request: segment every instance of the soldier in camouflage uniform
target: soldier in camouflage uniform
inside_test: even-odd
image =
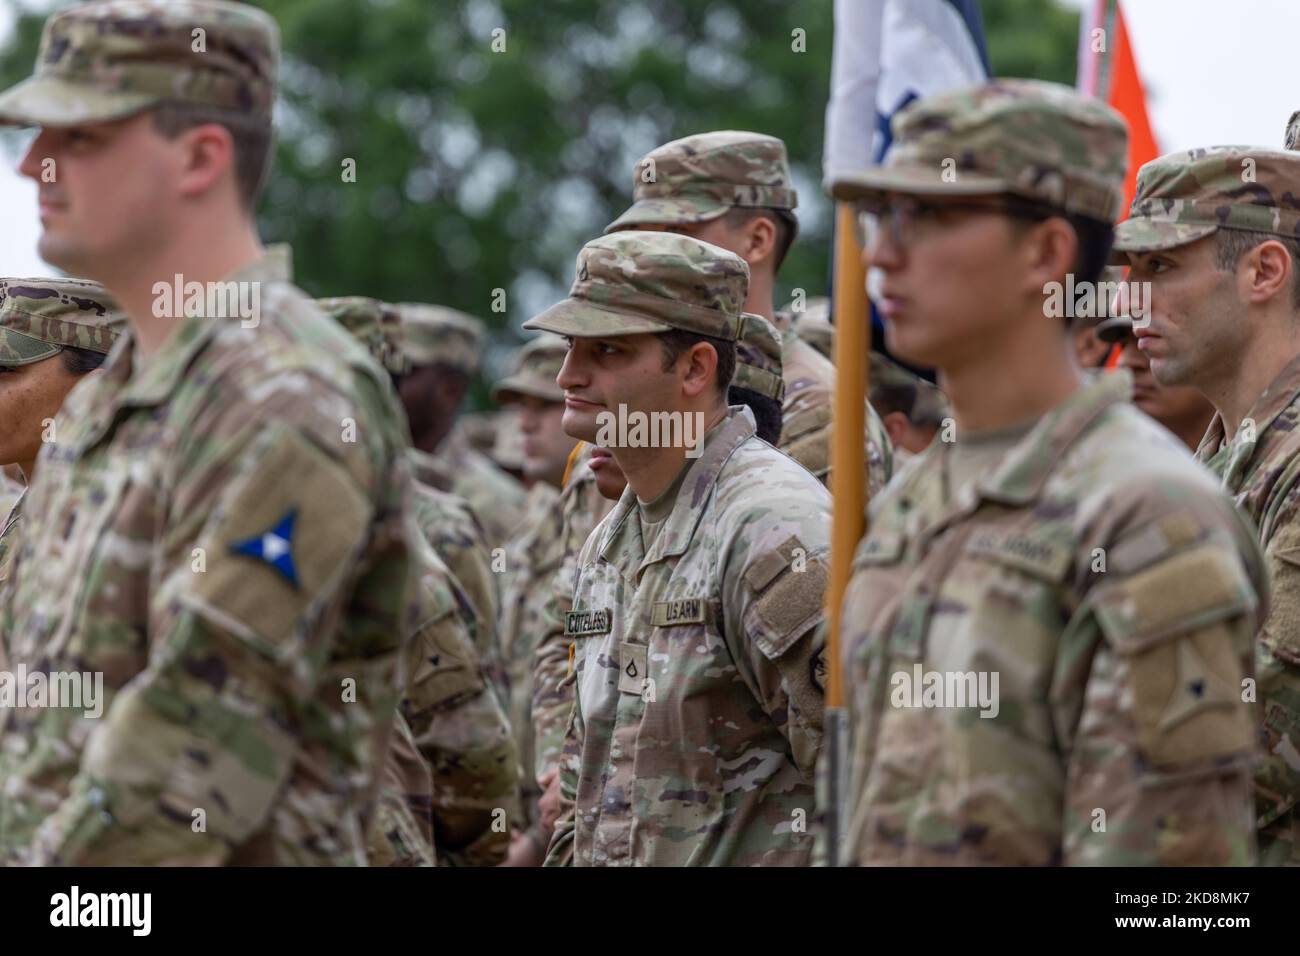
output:
[[[1255,524],[1268,564],[1272,586],[1271,613],[1256,639],[1256,654],[1263,758],[1255,772],[1259,851],[1262,864],[1300,864],[1300,622],[1300,574],[1296,561],[1300,540],[1299,483],[1300,459],[1300,349],[1294,336],[1300,313],[1300,219],[1295,199],[1300,192],[1300,154],[1263,148],[1216,147],[1166,155],[1142,167],[1129,219],[1117,227],[1116,251],[1130,265],[1130,282],[1148,283],[1150,312],[1133,329],[1160,386],[1193,386],[1211,401],[1217,411],[1196,453]]]
[[[414,515],[422,535],[451,571],[463,596],[470,604],[474,647],[485,662],[496,660],[495,633],[499,602],[497,576],[492,570],[492,559],[481,523],[464,498],[424,482],[430,476],[422,466],[423,455],[412,447],[408,453],[416,479],[413,498]],[[319,300],[317,304],[329,315],[362,340],[397,383],[410,370],[409,360],[401,344],[400,315],[394,306],[364,297],[339,297]]]
[[[76,279],[14,278],[0,280],[0,422],[4,423],[0,441],[0,464],[18,464],[28,483],[34,479],[38,452],[45,438],[58,438],[50,428],[69,391],[83,376],[102,365],[125,321],[108,293],[96,283]],[[6,516],[0,536],[0,589],[8,581],[12,557],[16,553],[21,525],[21,497],[27,485],[19,485],[16,497],[5,506]],[[0,632],[0,670],[9,670],[3,636]]]
[[[793,211],[797,204],[783,142],[775,137],[745,131],[718,131],[690,136],[662,145],[639,160],[634,171],[634,204],[605,229],[606,234],[623,229],[673,231],[720,246],[744,258],[752,271],[745,309],[777,324],[783,333],[783,375],[786,385],[783,406],[783,430],[777,446],[800,462],[825,484],[829,484],[831,421],[836,374],[834,365],[774,314],[773,290],[780,265],[797,234],[798,223]],[[888,441],[878,415],[868,404],[865,442],[869,490],[876,493],[889,479],[894,469]]]
[[[807,299],[802,309],[796,310],[793,303],[789,303],[781,310],[777,312],[774,320],[779,328],[792,328],[796,335],[833,363],[834,359],[834,340],[835,330],[831,320],[831,301],[825,297],[813,297]]]
[[[871,351],[869,360],[870,364],[869,383],[871,403],[880,413],[892,447],[895,464],[899,469],[932,442],[949,414],[946,399],[938,388],[876,351]]]
[[[579,554],[591,531],[626,488],[626,479],[609,450],[586,444],[572,464],[572,476],[561,498],[559,530],[547,547],[548,564],[554,566],[548,600],[540,607],[538,646],[533,660],[532,717],[537,749],[536,768],[540,788],[549,792],[542,803],[541,829],[548,837],[555,821],[546,811],[559,805],[559,763],[565,731],[573,702],[573,683],[565,679],[572,670],[570,650],[574,642],[564,635],[565,616],[570,608]],[[736,367],[728,393],[729,405],[746,405],[756,418],[756,436],[773,445],[781,431],[781,400],[784,390],[781,364],[782,340],[774,326],[757,314],[744,313],[736,346]]]
[[[509,838],[498,813],[509,807],[518,775],[518,762],[505,711],[492,686],[475,645],[475,634],[482,626],[475,619],[475,608],[439,551],[447,529],[440,523],[417,532],[427,546],[415,551],[421,570],[420,609],[407,656],[407,682],[389,752],[377,815],[369,842],[371,865],[417,865],[437,862],[443,865],[494,865],[503,860]],[[400,320],[394,307],[362,296],[318,300],[318,306],[370,349],[372,355],[396,379],[408,371],[407,359],[399,346]],[[467,511],[456,497],[422,487],[416,493],[450,500],[449,506]]]
[[[1129,371],[1133,382],[1131,397],[1135,406],[1165,427],[1193,452],[1198,448],[1215,413],[1214,408],[1201,392],[1191,386],[1163,386],[1154,380],[1148,356],[1140,347],[1132,316],[1116,315],[1103,320],[1097,327],[1097,337],[1109,345],[1119,347],[1118,367]]]
[[[783,428],[782,400],[785,392],[783,373],[783,343],[781,334],[771,322],[756,313],[744,313],[736,346],[736,367],[728,393],[728,405],[746,405],[755,417],[757,437],[776,447],[779,443]]]
[[[570,297],[524,325],[570,336],[570,352],[558,379],[566,394],[565,428],[574,436],[590,441],[606,428],[603,412],[692,415],[708,431],[691,448],[664,446],[661,435],[613,449],[629,488],[584,545],[564,636],[575,642],[574,707],[566,739],[561,791],[568,804],[557,826],[546,862],[585,865],[709,865],[796,864],[806,861],[812,845],[800,823],[811,810],[813,771],[821,739],[820,643],[815,636],[824,598],[830,499],[808,471],[755,437],[752,413],[726,405],[749,270],[740,257],[687,236],[620,231],[583,247]]]
[[[404,623],[416,610],[405,511],[411,490],[401,420],[386,377],[369,355],[287,280],[256,239],[253,211],[269,153],[279,41],[275,22],[256,7],[223,2],[122,0],[78,6],[47,20],[34,77],[0,95],[0,120],[42,126],[20,168],[39,183],[44,227],[39,250],[48,261],[104,283],[130,322],[101,371],[73,388],[56,423],[57,441],[45,444],[23,507],[23,530],[1,609],[11,660],[33,671],[103,674],[102,717],[73,708],[7,708],[0,712],[0,848],[26,862],[74,864],[364,864],[365,841],[400,688]],[[178,274],[207,293],[178,303],[156,293]],[[178,173],[196,162],[216,163],[202,187]],[[47,158],[57,164],[56,180],[43,176]]]
[[[504,408],[521,415],[520,428],[524,441],[524,475],[531,480],[522,528],[507,547],[499,641],[509,692],[511,724],[523,764],[517,825],[521,828],[511,849],[512,862],[521,865],[541,865],[549,835],[541,831],[537,817],[538,789],[534,767],[532,706],[534,657],[543,629],[543,611],[552,597],[553,581],[563,554],[555,545],[561,534],[560,486],[574,442],[561,428],[564,405],[564,394],[555,381],[568,349],[563,339],[546,333],[533,338],[520,349],[510,374],[494,385],[492,399]]]
[[[935,441],[874,502],[843,606],[843,657],[851,731],[842,863],[927,865],[1248,864],[1255,858],[1249,802],[1256,713],[1243,699],[1251,669],[1251,638],[1267,602],[1262,558],[1244,521],[1175,439],[1129,405],[1123,373],[1082,382],[1062,319],[1047,314],[1046,285],[1075,270],[1078,282],[1098,280],[1122,203],[1127,140],[1123,119],[1106,105],[1060,86],[1030,81],[999,81],[919,100],[894,118],[894,145],[883,167],[866,168],[831,184],[836,198],[859,202],[871,266],[882,271],[880,306],[891,353],[938,370],[954,411],[955,442]]]
[[[486,532],[489,548],[503,548],[516,531],[523,514],[526,492],[522,485],[495,465],[484,453],[472,447],[465,433],[455,425],[456,414],[470,380],[477,374],[483,335],[482,324],[477,319],[445,307],[411,303],[398,305],[402,324],[401,346],[412,367],[401,379],[398,387],[411,424],[417,481],[455,494],[467,501]]]
[[[579,555],[588,537],[613,506],[626,483],[609,451],[585,442],[571,464],[570,475],[559,500],[560,528],[543,560],[556,567],[551,579],[551,590],[541,615],[541,629],[533,662],[531,716],[533,724],[534,763],[539,789],[556,794],[565,734],[573,706],[573,683],[567,679],[572,670],[571,650],[574,641],[564,635],[565,617],[571,611]],[[603,494],[596,469],[609,469],[615,472],[618,494]],[[548,835],[554,824],[554,816],[548,819],[544,802],[541,829]]]

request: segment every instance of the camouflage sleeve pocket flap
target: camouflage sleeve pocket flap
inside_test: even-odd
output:
[[[768,586],[750,612],[750,624],[746,629],[760,649],[769,660],[775,660],[785,654],[796,641],[816,626],[822,620],[827,580],[826,566],[820,558],[809,558],[806,563],[783,572]]]
[[[855,567],[865,566],[886,565],[897,563],[903,556],[905,544],[904,536],[900,533],[880,531],[869,534],[858,546],[854,559]]]
[[[1233,618],[1254,608],[1255,600],[1248,581],[1233,556],[1217,547],[1205,545],[1176,555],[1137,575],[1099,587],[1095,600],[1097,618],[1104,633],[1122,653],[1132,653],[1175,636]]]

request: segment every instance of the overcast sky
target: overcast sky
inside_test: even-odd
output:
[[[1295,0],[1123,0],[1139,68],[1143,77],[1157,140],[1162,152],[1224,142],[1280,147],[1285,122],[1293,110],[1300,109],[1300,89],[1294,81],[1296,37],[1300,35],[1300,3]],[[43,275],[53,271],[36,254],[35,245],[39,230],[35,204],[35,184],[17,176],[14,135],[2,134],[9,148],[0,152],[0,207],[5,210],[5,228],[0,231],[0,275]],[[6,39],[13,25],[9,5],[0,0],[0,40]],[[1060,0],[1068,6],[1080,8],[1084,0]]]

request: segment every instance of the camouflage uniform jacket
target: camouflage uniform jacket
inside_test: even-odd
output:
[[[833,405],[836,382],[836,370],[833,364],[797,335],[793,328],[782,331],[782,367],[786,388],[783,404],[783,422],[778,447],[808,469],[821,482],[829,487]],[[866,403],[866,443],[868,492],[873,497],[891,479],[894,469],[892,448],[882,421],[872,406]]]
[[[577,865],[798,865],[808,861],[812,843],[803,824],[814,808],[813,774],[822,736],[821,643],[816,634],[823,612],[829,527],[829,496],[807,471],[757,438],[749,409],[737,408],[711,433],[701,456],[694,462],[651,551],[644,553],[636,494],[629,489],[584,545],[567,633],[576,640],[576,697],[560,779],[567,806],[553,837],[548,862],[559,862],[570,852]]]
[[[485,530],[489,546],[494,549],[505,546],[517,532],[524,516],[526,489],[522,484],[495,464],[485,455],[471,446],[462,428],[454,428],[432,457],[451,477],[451,486],[446,489],[466,500]]]
[[[525,521],[519,534],[507,547],[503,603],[499,634],[499,654],[504,667],[503,682],[508,689],[510,721],[523,768],[521,783],[521,827],[530,825],[539,793],[535,784],[532,713],[534,657],[542,630],[545,604],[550,599],[560,556],[554,553],[553,545],[561,532],[561,516],[558,491],[550,485],[540,481],[529,489]]]
[[[510,835],[501,818],[512,802],[519,777],[517,753],[504,707],[492,685],[471,639],[471,608],[444,563],[422,542],[416,543],[421,570],[419,614],[406,661],[406,689],[400,707],[401,720],[417,753],[427,761],[428,774],[421,774],[408,748],[399,739],[390,750],[390,765],[397,756],[413,784],[405,790],[406,802],[424,834],[429,836],[440,866],[493,866],[505,858]],[[431,773],[431,792],[423,789]]]
[[[1262,745],[1263,759],[1255,773],[1260,861],[1265,864],[1300,864],[1300,728],[1300,430],[1300,362],[1299,358],[1288,365],[1260,397],[1231,442],[1226,442],[1222,420],[1216,415],[1196,455],[1221,479],[1222,485],[1258,528],[1258,539],[1266,557],[1271,579],[1271,611],[1256,641],[1256,667],[1263,714]]]
[[[12,661],[30,671],[102,673],[104,713],[94,720],[76,708],[0,708],[0,847],[31,862],[81,865],[254,863],[329,865],[365,863],[364,839],[400,687],[403,620],[413,609],[413,573],[404,517],[412,483],[400,452],[406,440],[392,386],[364,349],[262,259],[231,278],[260,284],[262,312],[255,327],[217,318],[184,317],[155,356],[133,375],[134,342],[123,334],[104,368],[72,389],[56,422],[57,441],[42,446],[37,480],[24,498],[22,539],[4,596],[3,627]],[[343,701],[351,681],[355,703]]]
[[[1251,639],[1267,599],[1262,559],[1246,524],[1174,438],[1127,404],[1128,376],[1113,375],[1086,386],[1039,420],[992,472],[950,495],[945,482],[946,443],[934,442],[872,503],[869,533],[860,544],[844,606],[843,658],[851,725],[843,861],[857,864],[950,865],[1154,864],[1249,864],[1254,858],[1249,795],[1256,715],[1244,698],[1243,679],[1251,673]],[[986,679],[991,706],[981,708],[975,682]],[[936,679],[953,688],[946,697],[931,695]]]
[[[447,566],[472,608],[474,644],[486,665],[491,665],[496,655],[496,631],[500,602],[498,575],[493,573],[491,553],[482,524],[466,500],[436,485],[436,473],[430,473],[428,457],[411,448],[408,452],[416,481],[413,505],[416,522],[424,538]]]
[[[533,723],[535,771],[537,778],[558,767],[573,703],[573,682],[567,678],[571,671],[570,649],[575,641],[564,634],[565,620],[571,605],[581,550],[593,530],[614,506],[598,493],[594,474],[588,466],[590,445],[576,464],[558,503],[561,518],[559,535],[545,543],[546,549],[538,563],[554,566],[548,599],[542,609],[539,634],[533,664],[533,695],[531,714]]]
[[[4,591],[7,587],[12,570],[18,539],[18,530],[20,524],[24,492],[14,501],[3,523],[3,529],[0,533],[0,606],[2,606]],[[9,672],[11,668],[6,645],[5,633],[0,629],[0,671]]]

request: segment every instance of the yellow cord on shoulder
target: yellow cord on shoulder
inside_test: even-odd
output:
[[[575,463],[582,453],[587,443],[583,441],[578,441],[569,455],[566,464],[561,487],[567,487]]]

